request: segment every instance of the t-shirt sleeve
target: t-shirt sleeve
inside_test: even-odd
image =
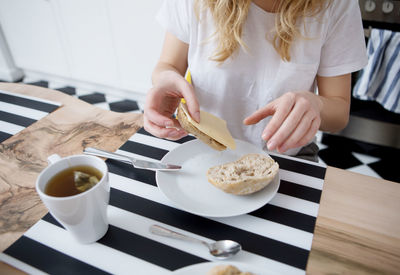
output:
[[[357,0],[336,0],[331,2],[330,10],[329,23],[324,43],[322,48],[319,68],[317,74],[326,77],[342,75],[362,69],[367,63],[366,47],[362,23],[360,8]]]
[[[160,9],[157,14],[156,19],[166,30],[185,43],[189,43],[190,39],[190,24],[193,11],[191,10],[193,9],[192,0],[164,0]]]

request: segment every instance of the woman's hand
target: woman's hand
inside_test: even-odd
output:
[[[172,117],[180,102],[181,98],[185,98],[192,116],[197,121],[199,121],[199,107],[194,92],[193,86],[189,83],[177,72],[170,70],[166,70],[158,74],[157,83],[147,94],[144,110],[144,127],[146,131],[156,136],[173,140],[179,139],[187,135],[187,134],[181,127],[177,119]]]
[[[318,91],[319,95],[307,91],[293,92],[289,92],[274,100],[245,119],[244,124],[254,124],[267,117],[273,116],[263,131],[262,138],[267,141],[268,150],[276,150],[283,153],[289,149],[304,146],[312,140],[318,130],[324,131],[335,132],[341,130],[347,125],[349,118],[350,102],[351,74],[339,75],[341,76],[327,77],[317,76]]]
[[[185,98],[188,110],[193,119],[200,122],[200,115],[199,106],[194,91],[193,86],[185,80],[183,76],[188,68],[187,59],[189,45],[183,42],[167,31],[160,58],[152,74],[153,88],[148,91],[144,111],[144,127],[147,131],[156,136],[173,140],[180,139],[188,134],[181,128],[178,120],[172,117],[180,102],[181,98]]]
[[[269,150],[276,150],[281,153],[293,148],[303,146],[311,141],[319,129],[321,122],[321,118],[322,102],[319,96],[308,91],[302,91],[298,92],[290,92],[286,93],[255,112],[244,120],[244,124],[248,125],[257,123],[268,116],[273,116],[263,131],[262,138],[266,141]]]

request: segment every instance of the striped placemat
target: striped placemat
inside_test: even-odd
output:
[[[4,141],[47,115],[57,109],[62,104],[38,98],[0,90],[0,143]]]
[[[31,228],[18,240],[0,255],[1,259],[30,273],[73,274],[77,273],[148,274],[169,274],[184,267],[216,260],[209,255],[207,249],[199,245],[152,235],[148,228],[153,224],[159,224],[179,232],[185,233],[209,242],[214,240],[229,239],[239,242],[244,250],[229,261],[257,266],[258,270],[265,270],[265,274],[304,274],[312,242],[313,234],[326,170],[325,166],[284,156],[271,155],[279,163],[281,183],[278,193],[268,204],[249,214],[226,218],[207,218],[188,213],[177,208],[157,188],[154,171],[136,169],[129,165],[111,160],[107,160],[110,174],[111,190],[110,204],[108,212],[110,227],[106,235],[96,243],[88,245],[79,244],[48,214]],[[193,138],[189,136],[177,142],[156,138],[140,128],[117,152],[148,160],[160,160],[168,151]]]

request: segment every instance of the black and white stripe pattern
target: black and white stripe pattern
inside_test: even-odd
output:
[[[0,90],[0,142],[2,142],[44,117],[48,114],[57,109],[61,104],[41,99],[8,92]]]
[[[130,274],[166,274],[189,265],[215,260],[204,247],[198,245],[153,235],[148,231],[151,224],[159,224],[177,231],[208,241],[223,239],[232,239],[242,244],[243,250],[231,260],[256,266],[270,274],[304,274],[312,241],[326,167],[325,166],[284,156],[272,155],[279,162],[281,183],[278,193],[268,204],[249,214],[226,218],[207,218],[188,213],[177,208],[157,188],[154,172],[134,168],[129,165],[111,160],[107,161],[110,173],[111,195],[108,215],[110,227],[106,235],[96,243],[89,245],[80,245],[48,214],[31,228],[17,242],[0,254],[0,258],[28,272],[39,270],[48,273],[95,273]],[[141,129],[117,151],[143,159],[160,160],[168,151],[193,138],[189,136],[182,140],[175,142],[156,138]]]
[[[338,135],[333,135],[319,131],[318,130],[316,142],[320,150],[318,154],[319,162],[323,164],[378,178],[382,178],[396,182],[400,182],[399,176],[396,172],[396,164],[392,161],[393,157],[399,155],[399,149],[392,147],[388,147],[375,144],[367,143],[351,139]],[[71,86],[71,83],[53,81],[49,81],[42,79],[34,78],[28,76],[22,80],[26,84],[48,88],[59,91],[84,101],[102,109],[118,112],[122,112],[143,113],[144,103],[143,98],[130,94],[129,98],[125,98],[117,95],[114,92],[102,90],[101,92],[80,87]],[[372,112],[369,105],[366,111],[370,114],[376,115],[386,121],[388,116],[381,117],[379,109],[375,111],[376,106],[381,107],[379,103],[373,105]],[[352,105],[362,101],[362,106],[365,106],[365,100],[359,100],[352,98]],[[6,139],[12,135],[8,134],[3,135],[0,132],[0,141]]]

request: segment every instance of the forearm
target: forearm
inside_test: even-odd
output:
[[[321,119],[320,130],[327,132],[336,132],[341,130],[347,125],[349,118],[349,109],[350,105],[348,101],[340,97],[336,98],[332,97],[328,98],[322,96],[318,96],[322,102]]]
[[[185,75],[188,65],[187,57],[188,53],[188,44],[184,43],[168,32],[167,31],[165,39],[160,58],[152,74],[152,83],[154,84],[158,83],[160,79],[165,79],[169,75],[173,75],[177,76],[177,74],[183,77]]]
[[[322,102],[320,114],[321,118],[320,130],[330,132],[336,132],[342,130],[347,125],[349,118],[351,91],[351,75],[349,74],[333,77],[317,77],[317,81],[319,94],[318,96],[321,103]]]
[[[167,74],[167,75],[171,73],[176,73],[182,76],[184,76],[184,71],[183,73],[177,68],[171,64],[170,63],[159,61],[161,62],[158,62],[152,74],[152,84],[154,85],[160,81],[160,79],[162,79],[166,77],[165,75]]]

